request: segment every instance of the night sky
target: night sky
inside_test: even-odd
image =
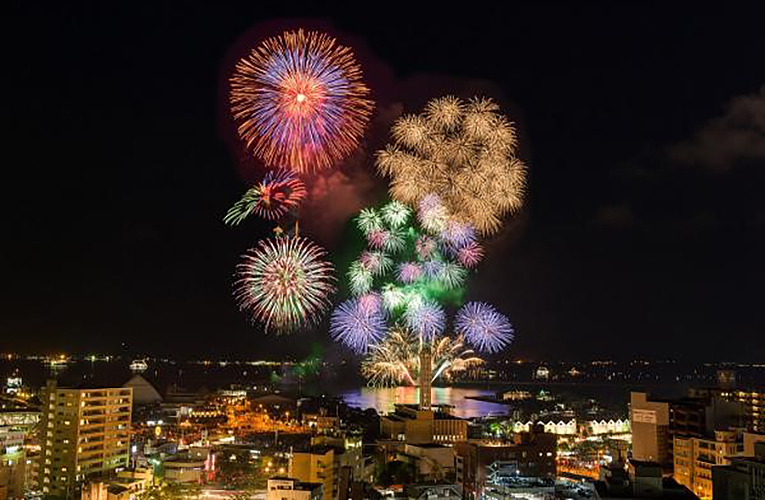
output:
[[[493,302],[515,323],[519,337],[507,356],[538,359],[653,358],[765,361],[765,201],[765,35],[759,14],[748,11],[651,8],[510,7],[498,12],[470,2],[451,12],[376,4],[377,12],[300,10],[295,12],[269,10],[260,3],[161,6],[151,2],[54,3],[12,2],[4,31],[5,126],[0,261],[0,351],[160,353],[194,358],[224,354],[252,358],[305,355],[315,341],[340,356],[323,326],[291,337],[266,336],[239,313],[231,296],[233,268],[242,252],[271,230],[254,219],[233,230],[222,223],[223,214],[261,172],[236,141],[225,99],[227,78],[237,58],[263,38],[300,25],[324,29],[355,48],[378,108],[361,151],[333,172],[312,181],[312,200],[302,213],[303,230],[339,257],[347,246],[343,228],[352,210],[384,200],[386,183],[373,174],[372,156],[387,140],[388,125],[403,111],[417,111],[429,97],[450,93],[468,97],[477,93],[495,97],[520,129],[521,155],[530,167],[527,207],[488,243],[488,256],[470,280],[467,298]]]

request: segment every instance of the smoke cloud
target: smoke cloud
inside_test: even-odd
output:
[[[726,113],[722,116],[711,120],[702,126],[692,139],[669,148],[669,158],[679,163],[701,167],[716,173],[726,173],[738,162],[765,159],[765,85],[757,93],[733,98],[728,105]]]

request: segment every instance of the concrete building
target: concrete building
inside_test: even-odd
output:
[[[192,447],[186,452],[172,456],[163,461],[163,465],[165,472],[165,480],[178,483],[197,483],[207,478],[206,473],[212,473],[214,466],[214,455],[208,447]]]
[[[428,484],[411,484],[405,485],[404,492],[404,497],[408,500],[459,500],[463,499],[460,485],[454,484],[436,484],[430,483]]]
[[[452,477],[455,472],[455,455],[454,448],[450,446],[434,443],[426,443],[424,444],[405,444],[403,452],[398,454],[394,460],[411,464],[415,466],[416,481],[427,481],[436,482],[443,481],[448,477]]]
[[[0,443],[0,500],[15,500],[22,499],[24,495],[26,458],[23,447],[15,445],[3,447]]]
[[[635,460],[656,462],[665,465],[670,463],[671,451],[671,444],[669,432],[669,418],[670,412],[669,403],[665,401],[649,401],[647,393],[631,392],[631,407],[630,424],[632,431],[632,455]]]
[[[323,483],[316,483],[302,482],[292,478],[286,477],[275,477],[268,480],[266,496],[266,500],[323,500]]]
[[[743,424],[749,431],[757,433],[765,433],[765,390],[761,389],[743,389],[721,388],[706,388],[704,389],[693,389],[689,390],[689,396],[694,397],[704,397],[709,398],[714,397],[733,402],[740,403],[743,407]]]
[[[152,485],[153,481],[153,473],[152,469],[147,468],[145,469],[128,469],[120,472],[114,477],[89,481],[82,489],[81,500],[134,500]]]
[[[409,443],[453,443],[467,440],[468,422],[453,416],[443,409],[423,409],[416,405],[396,405],[393,413],[381,417],[381,435],[387,439]]]
[[[339,416],[335,415],[328,415],[327,409],[323,407],[319,409],[319,413],[306,413],[302,415],[302,420],[304,425],[319,433],[332,433],[341,428],[341,424]]]
[[[42,395],[42,416],[40,428],[41,460],[40,485],[44,494],[71,498],[80,483],[87,477],[128,466],[132,400],[132,388],[59,388],[55,381],[49,381]]]
[[[712,468],[713,495],[715,499],[758,500],[765,500],[765,442],[755,442],[754,447],[754,455],[745,457],[735,457],[731,459],[730,465]]]
[[[714,435],[715,429],[725,429],[740,426],[743,415],[743,406],[737,402],[724,400],[713,395],[700,396],[694,395],[680,399],[665,400],[649,398],[646,393],[631,392],[631,421],[633,448],[633,458],[637,460],[657,462],[669,470],[673,465],[672,451],[674,437],[704,437]]]
[[[25,455],[24,444],[26,433],[21,427],[10,425],[0,426],[0,499],[21,499],[24,493],[25,483],[26,453]]]
[[[359,437],[334,438],[329,436],[317,436],[312,438],[310,448],[304,451],[293,451],[289,464],[289,476],[304,483],[321,483],[323,487],[323,496],[328,499],[336,499],[344,496],[354,479],[359,480],[364,476],[365,471],[363,458],[361,452],[362,443]]]
[[[729,465],[732,457],[743,453],[744,449],[741,433],[734,431],[715,431],[715,438],[681,437],[675,435],[673,443],[674,472],[673,477],[678,483],[686,486],[698,496],[703,499],[711,499],[713,494],[712,475],[712,467],[720,465]]]
[[[36,490],[37,453],[28,454],[25,445],[35,436],[32,432],[40,417],[39,412],[23,411],[0,411],[0,500],[20,498],[26,490]]]
[[[24,471],[24,489],[27,491],[39,491],[40,489],[38,480],[40,471],[40,457],[39,450],[35,451],[26,451],[26,459]]]
[[[655,462],[649,462],[634,460],[630,460],[627,464],[615,462],[609,465],[601,466],[600,471],[600,479],[595,482],[595,487],[600,498],[604,500],[617,499],[639,499],[646,498],[684,500],[698,500],[697,496],[692,493],[687,487],[679,484],[673,479],[669,477],[663,477],[664,473],[663,466]]]
[[[756,443],[765,442],[765,433],[759,433],[743,432],[743,439],[744,447],[743,456],[755,456],[755,449]]]
[[[550,478],[556,475],[556,453],[557,439],[556,435],[543,432],[540,426],[531,432],[514,434],[512,441],[475,440],[455,444],[454,448],[457,455],[455,465],[457,482],[461,485],[465,496],[478,498],[482,494],[493,466],[497,463],[501,463],[501,469],[510,471],[519,477],[529,477]]]

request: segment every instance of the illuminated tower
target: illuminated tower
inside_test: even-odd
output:
[[[431,405],[431,388],[432,366],[432,360],[429,346],[425,343],[420,352],[420,365],[419,376],[420,398],[419,404],[422,409],[428,409]]]

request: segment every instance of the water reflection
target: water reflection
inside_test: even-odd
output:
[[[469,418],[486,415],[502,415],[507,413],[508,407],[504,405],[470,399],[466,397],[487,396],[493,395],[494,391],[466,388],[444,387],[434,387],[431,395],[433,404],[446,404],[454,406],[453,414],[462,418]],[[357,389],[346,391],[339,394],[349,405],[364,408],[374,408],[380,413],[386,413],[394,411],[394,404],[417,403],[419,399],[419,388],[413,387],[379,388],[362,387]]]

